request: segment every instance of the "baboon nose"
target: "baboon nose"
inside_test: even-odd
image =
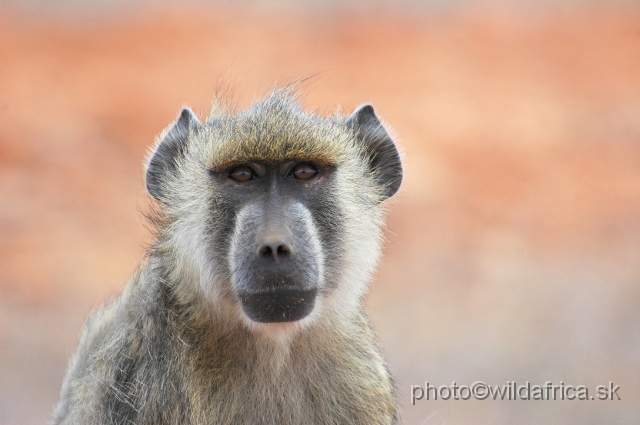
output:
[[[290,259],[292,255],[291,245],[287,241],[282,238],[277,237],[272,239],[268,237],[263,240],[259,250],[259,257],[266,260],[271,260],[277,262],[284,260]]]

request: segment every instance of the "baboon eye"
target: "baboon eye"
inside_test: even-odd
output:
[[[246,182],[255,178],[256,174],[250,167],[246,166],[240,166],[231,170],[229,174],[230,178],[238,182]]]
[[[292,170],[291,174],[294,178],[302,180],[306,180],[310,179],[316,175],[318,171],[313,165],[306,163],[295,166]]]

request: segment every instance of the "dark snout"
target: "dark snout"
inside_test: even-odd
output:
[[[244,312],[251,320],[264,323],[297,321],[302,319],[311,313],[314,307],[319,284],[320,274],[318,260],[318,253],[314,251],[313,232],[308,223],[295,217],[284,215],[275,220],[266,220],[261,217],[253,217],[253,225],[247,226],[245,232],[239,237],[245,242],[239,244],[236,259],[235,287]]]

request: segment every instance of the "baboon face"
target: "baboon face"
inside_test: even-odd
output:
[[[317,311],[323,300],[334,299],[350,305],[359,299],[379,254],[380,202],[396,192],[403,177],[397,149],[369,106],[360,107],[349,119],[325,119],[302,112],[288,96],[275,94],[241,114],[216,118],[202,125],[188,108],[161,139],[150,161],[147,173],[147,187],[152,196],[163,205],[167,223],[163,237],[177,267],[192,266],[204,286],[211,285],[214,298],[239,306],[243,315],[252,322],[265,323],[299,321]]]
[[[325,229],[324,242],[317,228],[318,214],[314,214],[314,210],[327,197],[327,188],[333,184],[332,177],[335,167],[308,161],[297,160],[271,164],[263,163],[249,163],[230,166],[221,171],[211,172],[225,198],[224,202],[234,206],[236,213],[234,230],[230,245],[229,262],[233,287],[245,314],[252,320],[258,322],[278,322],[297,321],[307,316],[313,310],[318,290],[323,286],[325,246],[330,246],[340,228],[338,224]]]

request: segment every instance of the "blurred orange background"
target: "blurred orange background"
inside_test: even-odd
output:
[[[270,6],[255,2],[208,4],[194,0],[181,7],[139,2],[134,5],[105,1],[77,9],[74,2],[0,2],[0,424],[34,424],[46,422],[58,397],[63,375],[87,314],[122,289],[150,241],[141,212],[147,208],[143,160],[156,135],[188,104],[204,118],[217,85],[231,86],[238,105],[245,107],[275,87],[311,74],[320,76],[304,90],[303,105],[326,115],[339,106],[346,112],[367,101],[393,130],[404,153],[405,178],[400,194],[389,203],[387,246],[366,306],[396,381],[404,424],[636,424],[640,415],[640,4],[633,2],[483,2],[461,1],[329,4],[287,1]],[[479,379],[493,385],[552,382],[587,386],[592,396],[598,384],[619,384],[620,401],[420,401],[411,405],[410,385],[470,385]]]

